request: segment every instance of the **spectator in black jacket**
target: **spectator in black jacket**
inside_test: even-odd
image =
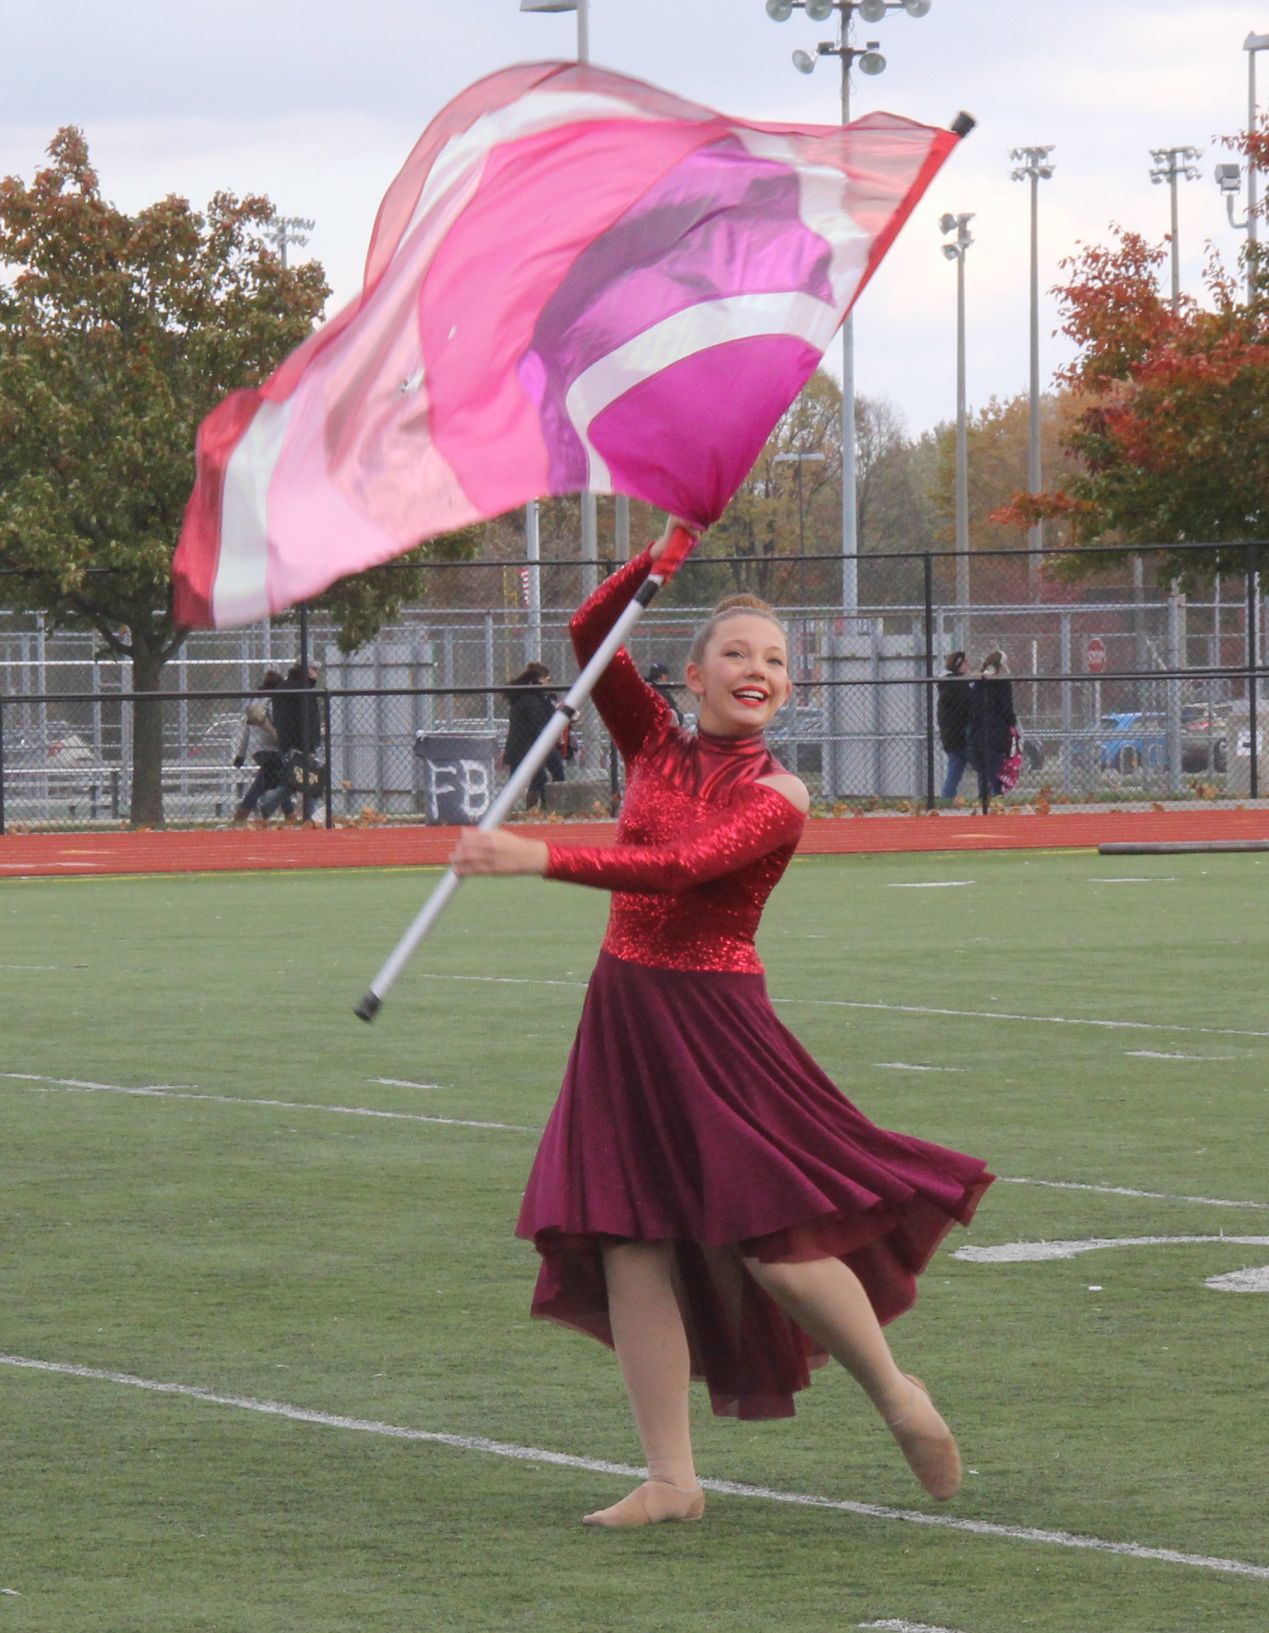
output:
[[[321,787],[315,764],[322,742],[322,712],[316,696],[317,668],[311,664],[306,668],[297,662],[288,671],[281,688],[276,691],[271,702],[271,712],[284,772],[283,782],[266,793],[260,803],[260,814],[267,819],[279,807],[289,817],[294,809],[294,795],[297,788],[307,788],[303,814],[307,819],[310,799]],[[287,771],[288,766],[301,768]]]
[[[947,656],[943,676],[937,683],[937,726],[941,745],[947,758],[946,771],[941,796],[945,800],[952,800],[956,795],[968,761],[967,737],[971,684],[966,675],[968,661],[964,651],[958,649]]]
[[[683,716],[675,698],[670,681],[670,672],[666,664],[658,661],[652,664],[645,679],[657,690],[673,712],[676,723],[681,726],[683,722]]]
[[[1018,725],[1005,656],[999,649],[989,652],[984,660],[980,677],[970,688],[968,720],[968,757],[978,773],[979,795],[983,812],[989,811],[991,797],[1002,792],[999,774],[1002,762],[1010,752],[1013,734]]]
[[[555,697],[546,689],[551,677],[547,665],[534,661],[511,681],[506,696],[509,713],[509,727],[503,754],[503,764],[512,772],[521,762],[555,711]],[[563,759],[558,747],[553,749],[544,764],[531,779],[526,795],[526,809],[530,810],[544,803],[548,774],[555,781],[563,781],[565,776]]]

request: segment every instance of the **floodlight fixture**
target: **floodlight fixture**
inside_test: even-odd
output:
[[[931,8],[931,0],[902,0],[903,8],[908,15],[918,19],[928,14]]]
[[[797,49],[792,54],[792,61],[795,69],[801,73],[809,75],[814,71],[817,61],[816,57],[801,49]]]
[[[860,70],[866,75],[875,76],[881,74],[886,69],[886,59],[882,53],[874,48],[877,42],[868,42],[868,47],[858,58]]]
[[[862,20],[869,23],[875,23],[881,21],[884,17],[888,8],[887,0],[860,0],[858,7],[858,13]]]
[[[791,17],[793,9],[792,0],[766,0],[766,12],[771,19],[780,22],[787,21]]]
[[[955,230],[956,226],[956,217],[949,213],[945,213],[940,217],[939,227],[941,232],[945,234],[949,233]]]
[[[809,19],[816,21],[825,21],[831,17],[834,9],[834,0],[805,0],[805,10]]]
[[[576,11],[578,7],[578,0],[520,0],[520,11],[531,13],[555,13]]]

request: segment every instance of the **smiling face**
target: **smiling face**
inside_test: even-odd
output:
[[[778,625],[760,614],[741,610],[724,616],[710,635],[699,662],[689,662],[685,671],[686,684],[698,700],[700,729],[721,736],[738,736],[763,731],[792,693],[785,638]]]

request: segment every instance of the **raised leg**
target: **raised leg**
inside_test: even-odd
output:
[[[744,1262],[756,1281],[791,1318],[856,1379],[887,1424],[916,1475],[929,1493],[942,1501],[955,1495],[961,1484],[961,1463],[955,1440],[920,1382],[899,1370],[863,1286],[847,1265],[835,1257],[797,1263],[764,1263],[750,1257]]]
[[[604,1264],[614,1345],[649,1472],[649,1480],[613,1507],[587,1515],[584,1523],[609,1527],[633,1526],[670,1520],[699,1520],[705,1503],[697,1482],[691,1447],[689,1410],[690,1354],[673,1282],[670,1246],[665,1243],[627,1243],[604,1249]]]

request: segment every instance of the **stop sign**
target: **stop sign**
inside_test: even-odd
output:
[[[1094,636],[1088,640],[1086,654],[1086,667],[1088,672],[1097,673],[1104,670],[1107,656],[1104,642],[1101,638]]]

